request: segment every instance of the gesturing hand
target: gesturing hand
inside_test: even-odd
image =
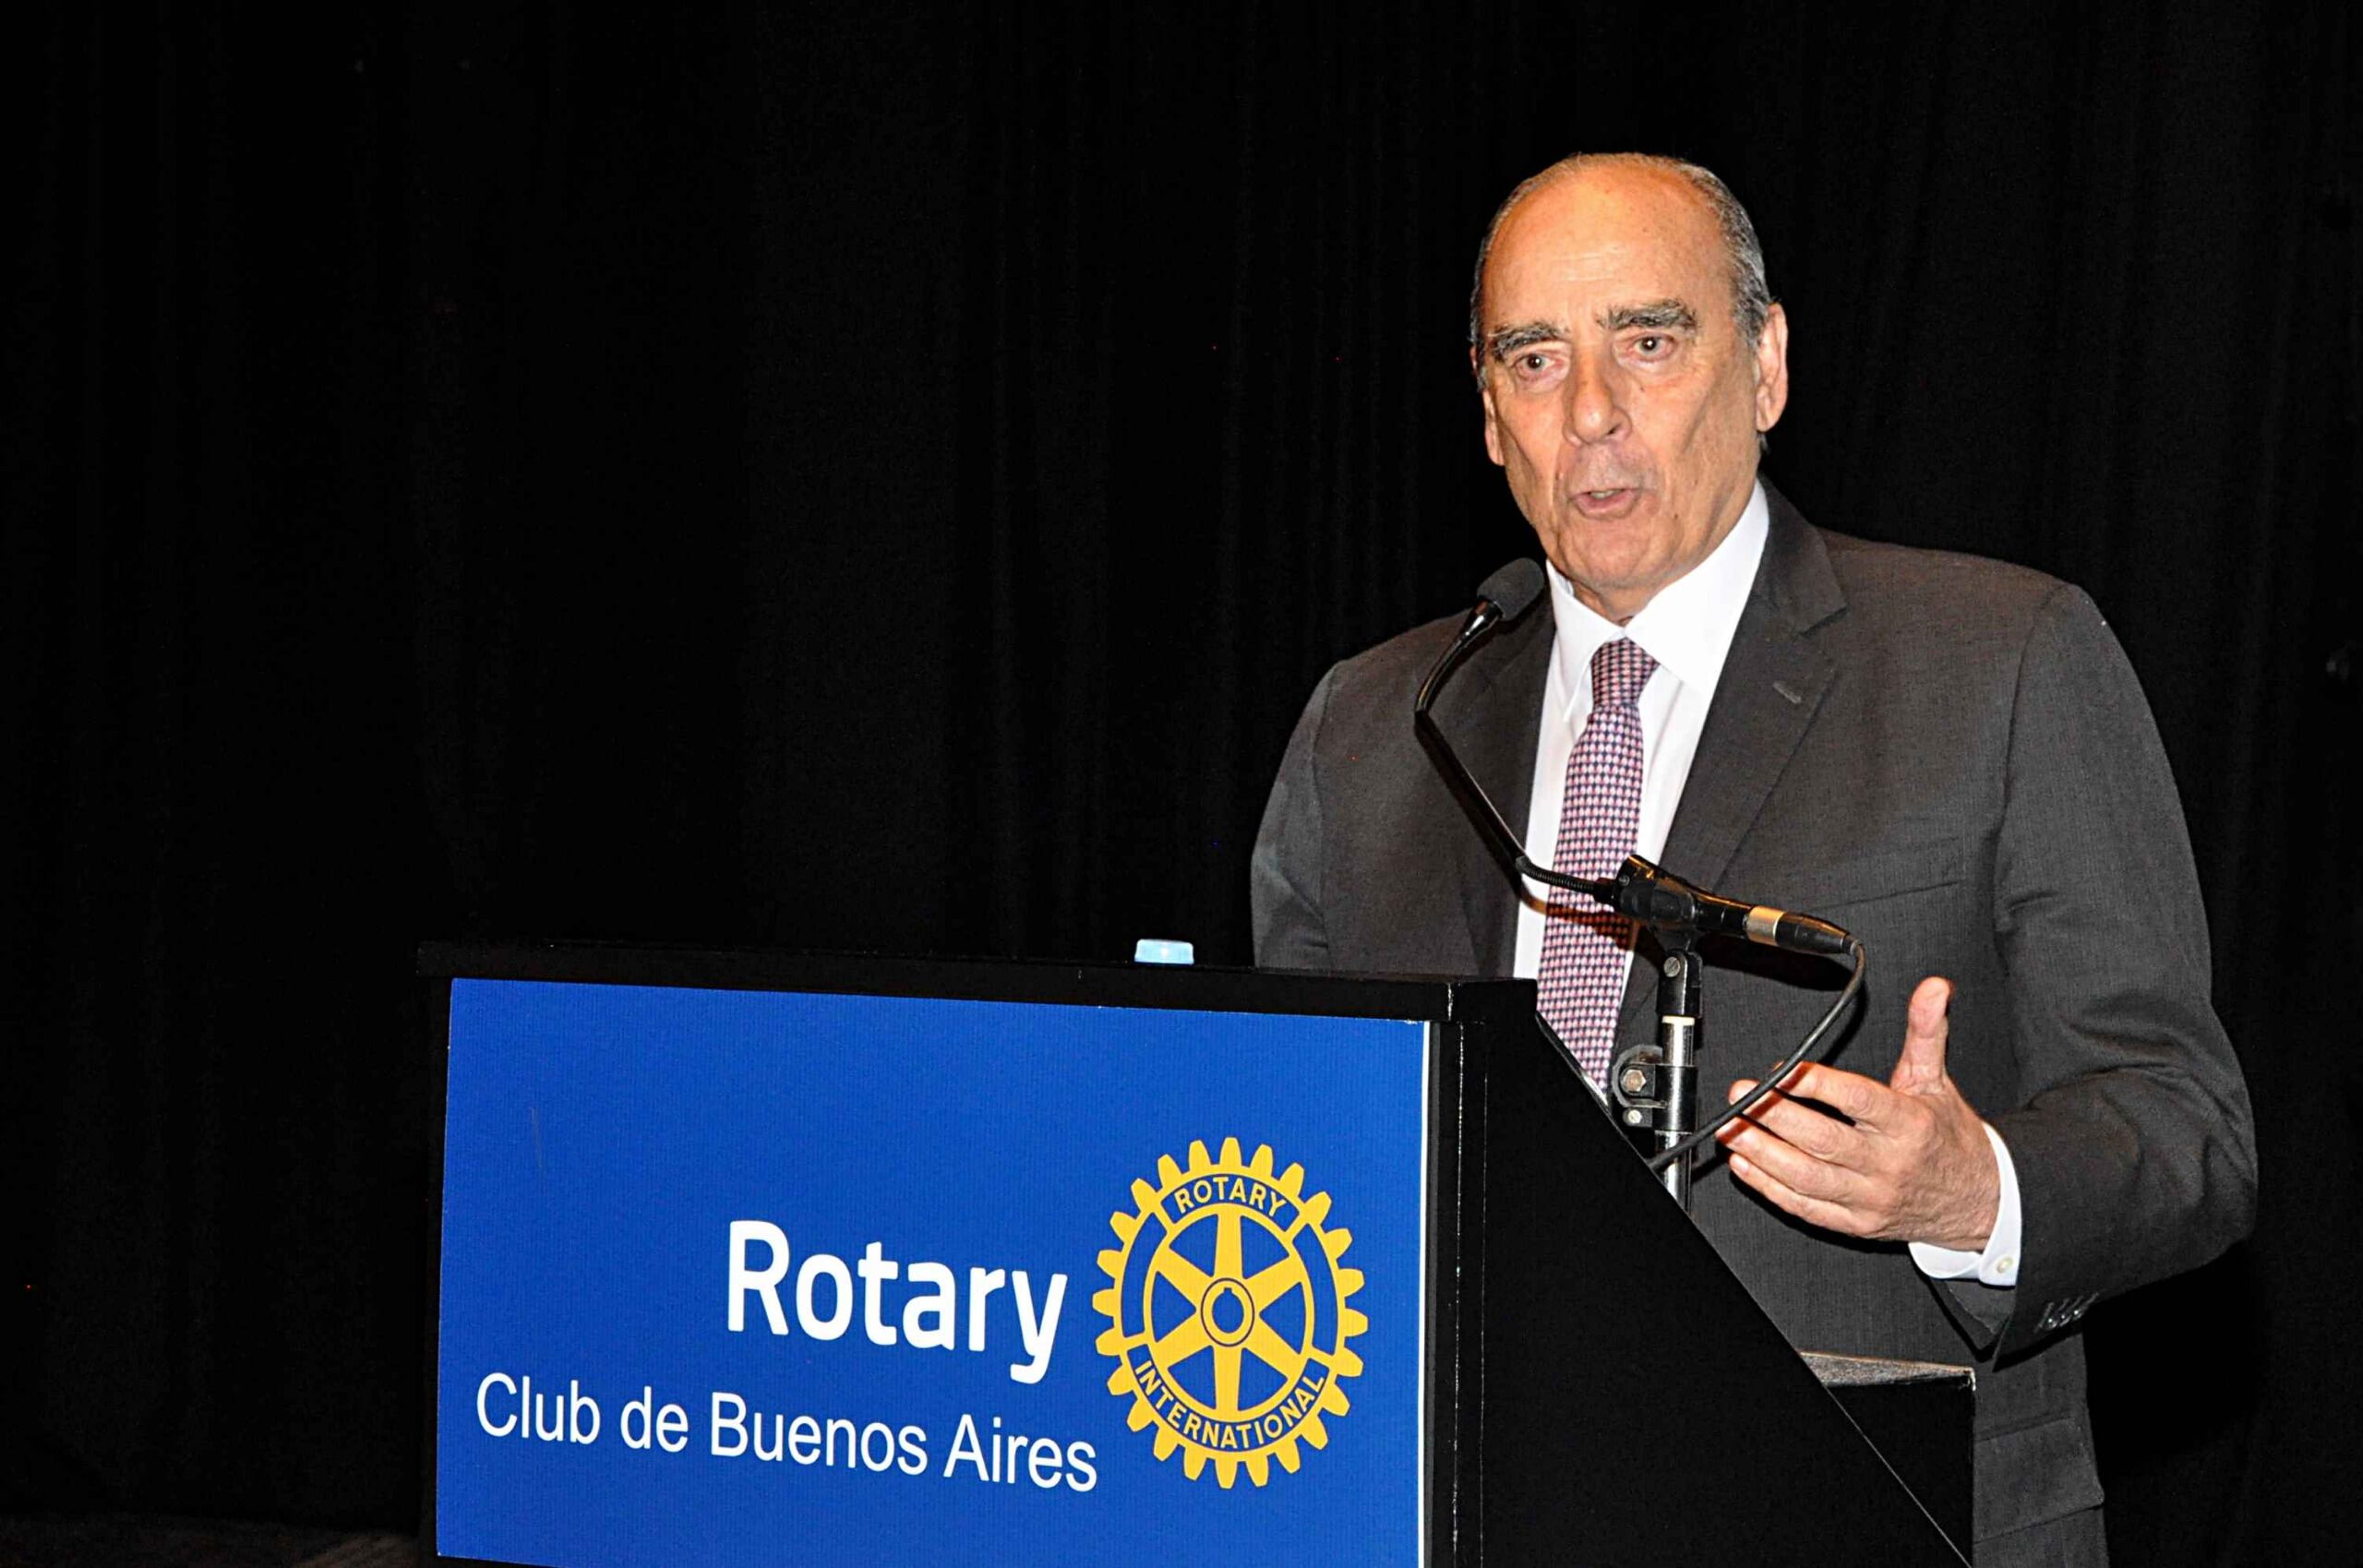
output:
[[[1901,1055],[1887,1083],[1818,1064],[1804,1064],[1751,1112],[1718,1132],[1730,1153],[1732,1173],[1782,1210],[1812,1225],[1854,1237],[1923,1242],[1959,1251],[1980,1251],[1988,1239],[1999,1198],[1999,1172],[1982,1121],[1945,1071],[1949,981],[1931,976],[1911,996]],[[1733,1083],[1729,1098],[1734,1101],[1755,1085],[1745,1080]],[[1836,1116],[1802,1102],[1819,1102]]]

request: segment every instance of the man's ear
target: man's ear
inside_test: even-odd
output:
[[[1777,423],[1784,410],[1788,393],[1787,347],[1788,332],[1785,313],[1781,304],[1771,304],[1756,348],[1755,428],[1760,433],[1768,431]]]

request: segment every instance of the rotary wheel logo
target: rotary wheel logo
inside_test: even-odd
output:
[[[1362,1286],[1362,1275],[1340,1263],[1351,1242],[1349,1231],[1328,1225],[1329,1195],[1302,1196],[1303,1169],[1295,1164],[1276,1179],[1268,1145],[1243,1162],[1234,1137],[1211,1159],[1204,1142],[1191,1143],[1187,1167],[1161,1155],[1156,1186],[1137,1179],[1131,1188],[1136,1212],[1110,1215],[1119,1246],[1098,1255],[1111,1284],[1092,1299],[1109,1323],[1096,1347],[1117,1361],[1108,1390],[1134,1402],[1127,1420],[1134,1432],[1154,1427],[1154,1451],[1160,1461],[1180,1450],[1187,1478],[1198,1479],[1211,1459],[1220,1486],[1231,1487],[1242,1465],[1255,1486],[1265,1485],[1272,1458],[1291,1474],[1300,1467],[1299,1440],[1319,1449],[1328,1442],[1323,1417],[1343,1417],[1350,1406],[1338,1380],[1361,1374],[1362,1363],[1346,1342],[1367,1328],[1367,1319],[1346,1303]]]

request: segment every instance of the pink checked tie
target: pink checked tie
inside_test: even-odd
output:
[[[1569,756],[1553,866],[1561,873],[1593,879],[1611,876],[1636,845],[1645,757],[1637,700],[1657,662],[1629,639],[1620,639],[1597,649],[1591,661],[1592,711]],[[1632,923],[1577,894],[1554,892],[1549,903],[1539,979],[1539,1009],[1596,1083],[1605,1080],[1632,943]]]

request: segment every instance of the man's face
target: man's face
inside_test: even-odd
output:
[[[1731,268],[1711,210],[1685,180],[1655,170],[1605,165],[1569,174],[1527,196],[1499,227],[1483,278],[1479,348],[1486,445],[1550,558],[1592,609],[1621,622],[1705,558],[1728,533],[1745,508],[1757,466],[1757,433],[1772,426],[1786,401],[1785,318],[1776,305],[1757,344],[1745,343],[1733,320]]]

